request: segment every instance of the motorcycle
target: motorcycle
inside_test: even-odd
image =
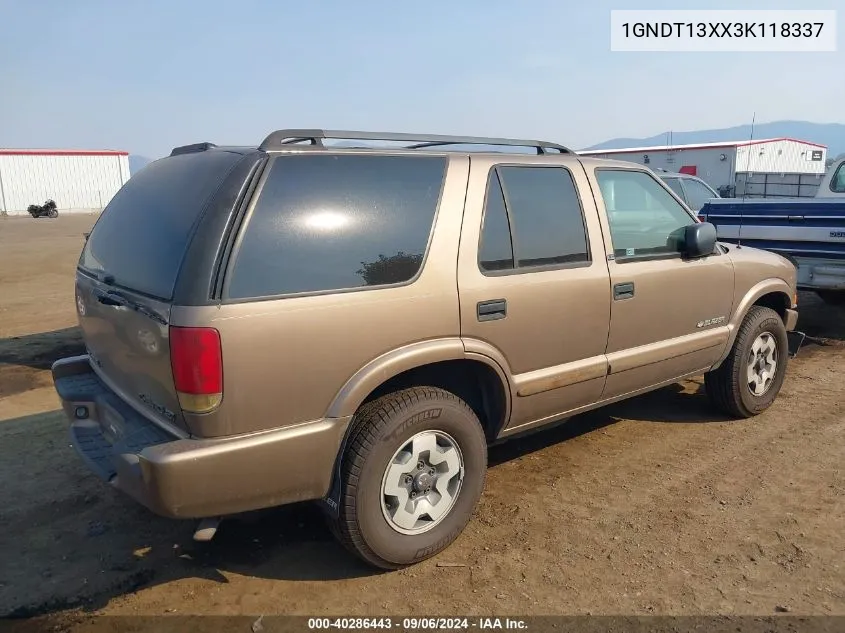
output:
[[[43,205],[37,205],[33,204],[28,206],[27,210],[33,218],[47,217],[52,218],[56,218],[58,215],[57,205],[52,199],[48,199]]]

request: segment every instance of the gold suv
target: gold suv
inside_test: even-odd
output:
[[[717,242],[714,226],[700,221],[652,171],[631,163],[585,158],[555,143],[527,140],[294,129],[274,131],[257,148],[219,147],[207,142],[178,148],[133,176],[102,212],[81,253],[76,274],[76,305],[87,354],[55,362],[52,376],[70,421],[73,446],[96,474],[161,516],[203,519],[194,537],[208,540],[226,515],[305,500],[321,502],[339,539],[371,565],[395,569],[424,559],[446,548],[463,531],[484,488],[489,443],[702,373],[714,405],[735,418],[757,415],[771,405],[781,387],[788,363],[788,333],[796,324],[796,270],[786,259],[769,252]]]

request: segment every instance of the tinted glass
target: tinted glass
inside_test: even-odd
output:
[[[680,203],[669,194],[654,177],[645,172],[630,170],[597,169],[596,175],[607,212],[616,258],[677,252],[677,231],[695,221]]]
[[[575,185],[568,170],[558,167],[517,167],[509,166],[496,168],[501,178],[512,225],[515,258],[519,267],[552,265],[588,261],[589,257],[583,217]]]
[[[206,204],[228,174],[243,156],[230,152],[212,151],[169,157],[151,163],[130,178],[107,205],[94,227],[78,262],[82,268],[95,273],[105,273],[113,276],[116,284],[166,300],[171,298],[181,263],[197,221]]]
[[[663,178],[663,180],[682,200],[686,201],[685,194],[681,186],[680,182],[678,178]]]
[[[233,298],[264,297],[292,293],[337,290],[404,282],[413,278],[419,271],[429,239],[446,166],[445,158],[432,156],[373,156],[324,154],[277,157],[246,227],[229,282],[228,295]]]
[[[830,187],[832,191],[839,193],[845,193],[845,163],[839,164],[839,166],[831,181]]]
[[[487,196],[484,214],[479,262],[482,270],[492,271],[510,269],[514,268],[512,241],[501,185],[496,171],[492,169],[488,182]]]
[[[702,183],[693,179],[685,179],[684,184],[687,194],[688,206],[694,211],[699,211],[707,201],[716,197],[716,195]]]

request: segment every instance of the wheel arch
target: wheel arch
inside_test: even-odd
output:
[[[752,306],[761,306],[773,309],[786,324],[787,310],[793,307],[793,292],[788,283],[782,279],[776,278],[770,278],[761,281],[750,288],[738,303],[729,322],[728,326],[730,333],[722,355],[712,369],[716,368],[724,362],[733,347],[741,325]]]
[[[481,342],[465,342],[457,337],[419,342],[397,349],[375,358],[353,375],[341,389],[330,404],[325,417],[337,418],[353,416],[362,405],[387,393],[410,386],[422,385],[439,387],[451,392],[466,401],[479,418],[489,439],[494,439],[506,425],[511,411],[512,388],[504,359],[492,348]]]

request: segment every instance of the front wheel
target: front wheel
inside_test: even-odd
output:
[[[58,211],[55,209],[50,209],[48,213],[48,217],[50,218],[54,218],[58,217]]]
[[[788,360],[788,342],[785,326],[779,315],[772,309],[761,306],[753,306],[744,319],[728,358],[716,369],[705,374],[705,389],[711,401],[720,409],[732,417],[747,418],[760,414],[774,402],[784,381]]]
[[[442,551],[460,535],[470,518],[484,487],[487,464],[487,446],[485,434],[477,417],[465,402],[450,392],[434,387],[414,387],[386,395],[364,405],[354,418],[341,468],[342,491],[339,514],[332,527],[341,542],[354,553],[373,566],[384,569],[395,569],[420,562]]]

